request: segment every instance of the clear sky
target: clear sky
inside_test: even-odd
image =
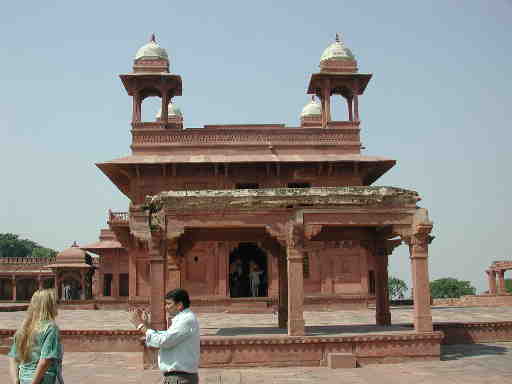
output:
[[[310,74],[317,71],[321,53],[339,31],[358,59],[360,71],[375,74],[360,102],[365,154],[392,157],[399,163],[375,184],[390,185],[418,190],[435,226],[430,253],[431,278],[452,277],[469,280],[481,291],[487,288],[484,270],[495,259],[512,259],[510,232],[511,150],[511,128],[512,8],[511,0],[353,1],[147,1],[5,1],[0,14],[0,171],[0,232],[12,232],[61,251],[75,240],[82,244],[96,241],[100,228],[105,227],[107,209],[126,210],[128,201],[93,164],[129,154],[131,103],[117,75],[131,71],[134,53],[155,32],[159,43],[169,52],[172,72],[182,75],[184,96],[175,101],[183,109],[186,127],[228,123],[283,123],[296,126],[303,106],[309,99],[305,92]],[[410,266],[405,245],[399,247],[390,259],[390,273],[410,282]],[[333,116],[341,116],[339,102]]]

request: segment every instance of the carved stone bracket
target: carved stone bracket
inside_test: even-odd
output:
[[[314,224],[310,225],[305,225],[305,236],[307,240],[310,240],[316,236],[320,233],[323,227],[322,225],[317,225]]]
[[[304,225],[290,222],[287,226],[287,247],[293,249],[299,250],[303,250],[304,248],[305,235],[304,234]]]
[[[285,223],[273,223],[275,224],[270,224],[265,226],[266,231],[268,232],[270,236],[274,238],[282,247],[286,248],[287,244],[287,224]]]

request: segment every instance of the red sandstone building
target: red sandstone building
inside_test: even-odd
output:
[[[82,293],[90,281],[91,293],[100,303],[125,300],[133,304],[151,304],[154,327],[164,327],[163,296],[170,288],[183,287],[190,292],[196,304],[212,307],[261,306],[271,302],[277,306],[280,326],[287,327],[290,335],[304,335],[303,307],[308,306],[365,307],[375,301],[377,324],[390,324],[390,315],[387,288],[388,258],[395,247],[403,243],[409,245],[415,307],[414,320],[416,331],[432,331],[428,270],[428,247],[432,225],[426,210],[416,205],[420,198],[416,192],[398,188],[371,186],[395,164],[395,160],[361,154],[359,100],[373,75],[359,72],[352,52],[338,39],[326,48],[320,59],[320,72],[312,74],[306,92],[314,98],[302,109],[299,127],[290,127],[283,124],[239,125],[207,125],[202,128],[184,128],[182,114],[174,100],[182,94],[182,78],[170,72],[169,56],[153,39],[137,51],[132,72],[119,76],[133,103],[131,131],[132,143],[130,156],[96,164],[101,170],[130,201],[128,212],[109,212],[109,230],[102,230],[99,242],[80,247],[100,257],[84,266],[85,255],[72,266],[57,259],[48,269],[54,271],[62,297],[62,279],[74,276]],[[150,97],[161,98],[161,111],[154,121],[141,121],[143,101]],[[340,97],[346,103],[346,120],[334,121],[331,117],[331,100]],[[88,271],[96,265],[94,278]]]

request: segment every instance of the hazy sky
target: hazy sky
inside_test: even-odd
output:
[[[310,98],[304,93],[311,73],[317,72],[320,54],[339,31],[357,58],[360,71],[375,74],[360,102],[365,154],[392,157],[399,163],[376,183],[414,189],[422,196],[421,206],[429,208],[436,238],[430,249],[430,278],[451,277],[470,280],[480,291],[486,289],[485,268],[495,259],[512,259],[510,235],[510,200],[511,126],[509,114],[512,104],[510,72],[512,68],[512,2],[504,0],[458,1],[215,1],[42,1],[3,2],[0,14],[0,170],[0,232],[12,232],[59,250],[69,246],[75,239],[81,244],[96,241],[100,228],[105,227],[107,209],[126,210],[128,201],[93,164],[129,154],[131,103],[117,75],[131,71],[133,56],[153,31],[171,58],[171,71],[183,77],[183,96],[175,100],[184,113],[186,127],[228,123],[282,123],[297,126],[301,108]],[[390,273],[410,282],[410,266],[406,246],[401,246],[390,258]],[[340,117],[342,106],[338,101],[333,117]]]

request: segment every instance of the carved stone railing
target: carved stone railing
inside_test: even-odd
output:
[[[164,145],[168,144],[183,145],[246,145],[250,144],[255,145],[341,145],[356,146],[360,145],[359,122],[341,122],[330,129],[308,128],[290,128],[278,127],[272,130],[268,129],[248,128],[225,128],[221,127],[209,128],[196,128],[179,131],[162,129],[162,123],[157,122],[153,125],[144,122],[144,127],[137,128],[132,131],[133,138],[132,145],[149,145],[153,144]]]
[[[26,264],[33,265],[46,265],[51,264],[55,262],[55,257],[46,258],[34,257],[0,257],[0,264],[14,264],[14,265],[18,264],[28,265]]]
[[[129,221],[129,213],[127,212],[116,212],[109,210],[108,219],[108,223],[111,224],[125,224],[127,225]]]

